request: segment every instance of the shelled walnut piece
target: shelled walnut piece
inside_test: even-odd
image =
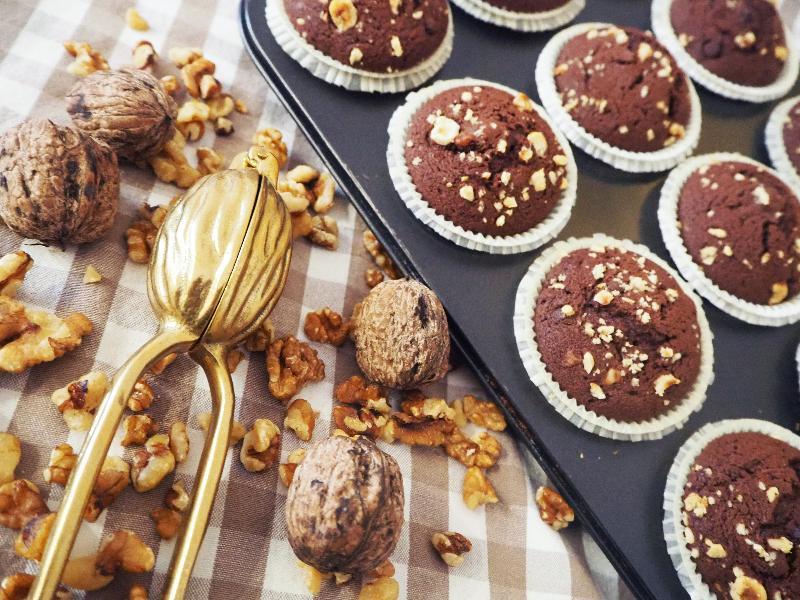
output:
[[[67,443],[60,443],[51,452],[48,466],[43,473],[44,480],[49,483],[57,484],[65,486],[76,463],[78,457],[75,453],[71,445]]]
[[[4,295],[8,297],[14,297],[16,292],[22,284],[27,273],[33,265],[33,260],[26,252],[20,251],[12,252],[0,257],[0,295]],[[2,339],[2,334],[0,334],[0,339]]]
[[[567,527],[570,523],[574,521],[574,511],[567,503],[560,494],[551,488],[542,486],[537,489],[535,498],[539,511],[541,519],[553,529],[557,531]]]
[[[91,426],[95,412],[106,393],[109,385],[109,381],[105,373],[101,371],[93,371],[53,392],[51,399],[61,413],[69,429],[73,431],[87,431]]]
[[[397,600],[399,596],[399,584],[394,578],[380,578],[363,585],[359,594],[358,600]]]
[[[133,584],[130,589],[128,596],[128,600],[148,600],[148,591],[143,585],[139,584]]]
[[[169,540],[176,536],[182,521],[182,515],[178,511],[165,507],[157,507],[151,511],[150,516],[154,522],[157,533],[161,539]]]
[[[234,446],[244,437],[247,431],[244,425],[238,421],[234,420],[232,424],[229,439],[229,446]],[[207,432],[209,428],[212,414],[204,411],[204,413],[198,413],[196,418],[198,425],[203,431]]]
[[[0,600],[26,600],[34,581],[35,576],[30,574],[18,572],[4,577],[0,583]],[[73,597],[72,593],[63,586],[59,586],[53,596],[54,600],[71,600]]]
[[[120,443],[124,447],[143,445],[149,437],[158,431],[158,424],[149,415],[143,414],[127,415],[123,420],[122,426],[123,430],[123,438]]]
[[[134,262],[142,264],[149,262],[150,257],[158,231],[162,225],[168,211],[177,201],[180,196],[174,196],[168,205],[161,206],[151,206],[145,203],[139,207],[137,216],[128,228],[125,233],[128,254],[128,258]]]
[[[169,435],[169,446],[177,464],[184,463],[188,456],[189,450],[189,439],[186,424],[180,421],[176,421],[170,426]]]
[[[152,388],[144,378],[137,381],[132,392],[127,401],[127,405],[128,409],[134,412],[140,412],[151,407],[155,398],[155,394]]]
[[[29,480],[19,479],[0,485],[0,526],[16,529],[24,527],[31,519],[49,511],[40,494],[39,488]]]
[[[274,326],[270,318],[265,318],[258,327],[249,337],[245,339],[244,345],[247,350],[251,352],[265,352],[274,339]]]
[[[327,307],[323,309],[307,313],[304,322],[304,331],[306,335],[311,341],[330,344],[334,346],[341,346],[346,340],[349,332],[350,326],[349,322],[343,319],[342,315]]]
[[[507,424],[503,415],[498,406],[492,402],[478,399],[471,395],[466,395],[461,402],[461,409],[468,420],[478,426],[494,431],[501,431],[506,430]]]
[[[135,454],[132,472],[132,480],[134,489],[138,492],[146,492],[156,487],[175,467],[175,458],[169,447],[169,436],[165,434],[156,434],[149,438],[145,444],[145,449],[139,451]]]
[[[68,586],[83,590],[94,591],[106,586],[111,582],[118,571],[130,573],[143,573],[152,571],[155,563],[155,557],[153,551],[141,540],[135,532],[127,529],[121,529],[105,539],[96,554],[70,559],[67,564],[62,577],[62,582]]]
[[[133,67],[137,69],[144,70],[151,73],[158,55],[150,42],[145,40],[139,40],[132,50],[132,55]],[[163,82],[161,82],[165,92],[169,93],[163,84]]]
[[[375,236],[369,229],[365,229],[362,235],[362,242],[365,249],[372,259],[374,263],[383,274],[390,279],[397,279],[402,276],[395,266],[393,262]]]
[[[290,453],[287,457],[287,462],[279,464],[279,476],[282,483],[288,488],[291,484],[295,472],[298,466],[305,456],[307,450],[303,448],[298,448]]]
[[[166,183],[174,183],[179,187],[185,189],[190,187],[201,177],[201,173],[197,169],[190,165],[183,152],[186,145],[186,139],[180,131],[176,130],[173,136],[158,153],[147,159],[157,178]]]
[[[432,535],[431,542],[439,555],[446,564],[451,567],[460,566],[464,561],[464,555],[472,550],[472,543],[462,534],[455,532],[447,531],[445,532],[437,532]]]
[[[245,469],[250,472],[261,472],[276,463],[280,455],[281,434],[276,425],[268,419],[262,418],[255,421],[251,430],[245,434],[240,452],[240,460]]]
[[[290,399],[300,391],[306,383],[320,381],[325,377],[325,365],[319,358],[316,351],[307,344],[299,341],[292,335],[273,341],[267,352],[266,365],[268,376],[268,385],[270,393],[276,398],[283,401]]]
[[[465,474],[462,491],[462,496],[467,508],[474,509],[483,504],[495,503],[500,502],[492,485],[480,468],[474,466],[468,468]]]
[[[21,446],[19,438],[10,433],[4,432],[0,432],[0,486],[14,480],[15,470],[21,458]]]
[[[95,522],[104,509],[111,505],[122,492],[130,483],[130,466],[125,460],[117,456],[107,456],[104,461],[95,483],[83,517],[89,522]]]
[[[90,44],[86,42],[79,42],[71,40],[63,43],[63,45],[69,55],[76,59],[67,67],[67,71],[71,74],[80,77],[85,77],[99,70],[103,71],[109,69],[109,65],[103,56],[98,51],[94,50]]]
[[[303,441],[309,441],[313,435],[316,419],[316,414],[309,402],[302,398],[297,398],[289,404],[284,421],[284,427],[292,430],[298,438]]]

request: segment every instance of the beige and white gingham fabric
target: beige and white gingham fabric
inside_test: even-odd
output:
[[[631,597],[593,543],[575,526],[560,535],[550,530],[538,517],[524,457],[509,434],[502,434],[504,456],[489,474],[502,502],[470,512],[461,499],[462,466],[433,448],[385,447],[401,464],[406,490],[406,522],[392,559],[403,598],[534,598],[543,600]],[[147,38],[163,55],[172,46],[198,46],[217,66],[216,74],[227,91],[246,101],[251,113],[234,115],[235,135],[215,140],[212,131],[197,145],[211,145],[228,158],[246,147],[255,129],[268,125],[282,130],[290,150],[290,164],[319,162],[256,71],[242,47],[237,26],[237,3],[233,0],[204,1],[144,0],[137,3],[152,29],[142,34],[126,27],[123,16],[131,0],[0,0],[0,131],[30,116],[47,117],[66,125],[63,96],[75,79],[65,71],[70,60],[61,44],[68,39],[91,42],[116,67],[129,63],[132,45]],[[70,433],[49,398],[53,390],[95,368],[112,374],[140,344],[157,331],[145,292],[145,267],[127,261],[123,233],[140,203],[161,204],[172,198],[177,188],[159,182],[148,172],[125,166],[122,177],[122,204],[114,230],[101,242],[62,250],[23,240],[0,224],[0,254],[22,248],[36,260],[18,296],[27,303],[63,314],[77,310],[89,316],[95,328],[76,352],[18,375],[0,374],[0,429],[12,432],[23,441],[23,457],[17,473],[41,486],[51,509],[56,509],[64,489],[43,483],[42,473],[52,448],[65,440],[79,449],[84,434]],[[230,451],[208,531],[187,597],[216,599],[279,599],[307,597],[302,574],[287,542],[284,521],[285,491],[274,468],[259,474],[246,473],[238,460],[238,449]],[[305,312],[327,306],[346,314],[367,291],[363,275],[370,262],[360,243],[364,224],[342,199],[333,214],[339,220],[340,246],[334,253],[298,240],[286,289],[272,316],[278,334],[301,334]],[[84,524],[75,547],[78,555],[93,552],[103,535],[123,527],[134,529],[158,554],[153,574],[119,576],[109,587],[89,597],[124,599],[132,582],[139,582],[150,588],[150,598],[160,598],[174,542],[160,541],[148,513],[161,503],[172,476],[151,493],[139,494],[128,488],[95,524]],[[178,419],[188,421],[192,452],[174,475],[191,488],[204,438],[193,416],[210,408],[209,391],[200,370],[183,356],[152,382],[158,398],[149,412],[164,427]],[[284,407],[268,395],[263,354],[253,354],[241,363],[233,376],[237,399],[236,418],[247,425],[262,416],[282,425]],[[313,440],[329,435],[333,385],[358,371],[350,344],[338,350],[321,344],[316,346],[326,366],[326,380],[305,388],[302,393],[320,413]],[[473,549],[462,566],[449,570],[431,548],[429,538],[435,530],[458,530],[473,541]],[[470,392],[482,395],[473,377],[462,367],[431,388],[431,393],[452,399]],[[0,576],[15,571],[35,572],[35,565],[17,557],[12,549],[13,532],[0,530]],[[338,587],[325,583],[323,598],[356,598],[359,583]],[[90,263],[105,277],[100,284],[84,285],[81,276]],[[282,458],[301,444],[292,433],[283,436]],[[111,452],[130,458],[131,450],[120,447],[118,437]],[[174,72],[162,59],[158,74]]]

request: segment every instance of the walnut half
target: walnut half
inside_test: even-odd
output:
[[[536,497],[536,501],[542,520],[552,528],[557,531],[567,527],[570,523],[574,521],[574,512],[559,493],[551,488],[544,486],[537,488]]]

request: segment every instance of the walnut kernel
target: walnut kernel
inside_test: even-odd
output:
[[[316,414],[309,402],[302,398],[297,398],[289,404],[284,422],[284,427],[292,430],[301,441],[309,441],[312,437],[316,419]]]
[[[95,522],[103,510],[112,504],[119,495],[130,483],[130,467],[125,460],[117,456],[107,456],[104,461],[95,483],[83,517],[90,522]]]
[[[143,414],[127,415],[123,421],[122,425],[123,429],[123,438],[120,444],[125,447],[137,445],[143,445],[149,437],[158,431],[158,424],[149,415]]]
[[[311,222],[311,230],[308,236],[312,243],[330,250],[335,250],[338,246],[338,222],[331,216],[318,214],[313,216]]]
[[[453,567],[461,565],[464,561],[464,554],[468,553],[472,548],[471,542],[461,534],[456,532],[446,531],[448,532],[437,532],[432,535],[431,541],[434,547],[442,559],[448,566]]]
[[[97,71],[105,71],[109,69],[109,65],[103,56],[97,51],[93,49],[91,45],[86,42],[66,41],[63,45],[66,50],[75,60],[67,67],[67,71],[71,74],[80,77],[85,77]]]
[[[160,538],[165,540],[172,539],[178,532],[182,519],[181,513],[173,509],[165,507],[157,507],[151,511],[150,516],[155,524],[156,531]]]
[[[270,393],[279,400],[288,400],[300,391],[307,382],[319,381],[323,379],[325,374],[324,365],[317,355],[316,351],[307,344],[300,342],[293,336],[288,336],[274,341],[269,347],[266,359]]]
[[[358,600],[397,600],[399,596],[399,584],[394,578],[380,578],[363,585],[359,594]]]
[[[268,468],[278,460],[280,449],[281,434],[273,422],[268,419],[262,418],[255,421],[251,430],[244,436],[243,443],[240,453],[240,459],[245,469],[250,472],[259,472]]]
[[[0,525],[13,529],[19,529],[23,527],[33,518],[48,511],[47,507],[40,495],[38,487],[30,481],[25,479],[19,479],[0,485]]]
[[[15,435],[5,432],[0,432],[0,486],[14,480],[14,474],[21,457],[21,446],[20,441]]]
[[[43,474],[44,480],[49,483],[59,484],[65,486],[74,467],[78,458],[70,444],[63,443],[56,446],[51,452],[49,463]]]
[[[290,453],[287,457],[287,462],[279,464],[279,476],[283,484],[288,488],[291,484],[295,472],[298,466],[305,456],[306,452],[305,448],[298,448]]]
[[[107,376],[101,371],[93,371],[53,392],[51,399],[63,416],[68,427],[74,431],[85,431],[90,428],[96,410],[106,393],[109,383]]]
[[[489,401],[480,400],[471,395],[466,395],[463,399],[463,410],[464,414],[469,421],[481,427],[494,431],[504,431],[507,425],[504,417],[497,405]]]
[[[574,512],[557,491],[545,486],[537,488],[536,497],[536,501],[542,520],[547,523],[550,527],[557,531],[567,527],[574,519]]]
[[[467,468],[463,482],[462,497],[467,507],[474,510],[481,505],[489,503],[497,503],[499,500],[493,487],[480,468],[475,466]]]
[[[156,397],[152,388],[144,379],[140,379],[135,385],[132,393],[127,402],[127,408],[134,412],[139,412],[149,408]]]
[[[175,467],[175,458],[169,447],[169,436],[165,434],[156,434],[148,439],[143,450],[138,451],[135,455],[132,473],[133,487],[138,492],[146,492],[156,487]]]
[[[141,15],[136,8],[131,7],[126,10],[125,16],[126,24],[131,28],[138,31],[145,31],[149,29],[149,24]]]
[[[330,344],[336,346],[340,346],[346,341],[349,331],[349,322],[344,320],[340,314],[327,307],[323,309],[307,313],[305,318],[304,327],[305,334],[311,341]]]
[[[277,160],[280,168],[282,168],[286,165],[288,158],[288,153],[286,145],[283,141],[281,132],[273,128],[268,128],[257,131],[252,138],[252,143],[256,145],[264,148],[274,156]]]
[[[177,420],[171,425],[169,433],[169,447],[177,463],[183,463],[188,456],[189,450],[189,441],[186,424]]]
[[[245,435],[247,431],[243,424],[238,421],[234,420],[232,424],[229,439],[229,445],[232,446],[238,443]],[[197,413],[197,423],[202,430],[207,432],[210,425],[211,413],[204,412],[204,413]]]

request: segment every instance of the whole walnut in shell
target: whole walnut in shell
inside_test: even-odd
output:
[[[369,572],[385,561],[395,548],[402,529],[404,498],[402,476],[396,461],[365,437],[352,438],[343,436],[334,436],[313,446],[298,465],[289,488],[286,505],[286,519],[289,543],[300,560],[323,572],[362,573]]]
[[[375,382],[392,388],[409,389],[440,379],[447,372],[450,348],[449,330],[445,310],[438,298],[429,288],[418,282],[404,279],[386,281],[374,287],[362,302],[355,307],[352,320],[352,337],[355,343],[357,362],[367,377]]]
[[[142,70],[123,69],[116,71],[98,71],[78,81],[66,95],[67,109],[76,127],[112,148],[121,156],[132,161],[140,161],[159,152],[174,135],[177,106],[155,77]]]
[[[96,240],[111,228],[117,211],[119,196],[119,171],[116,156],[112,150],[73,128],[59,126],[46,119],[37,119],[24,122],[0,135],[0,216],[10,228],[19,234],[46,242],[59,242],[84,243]]]

